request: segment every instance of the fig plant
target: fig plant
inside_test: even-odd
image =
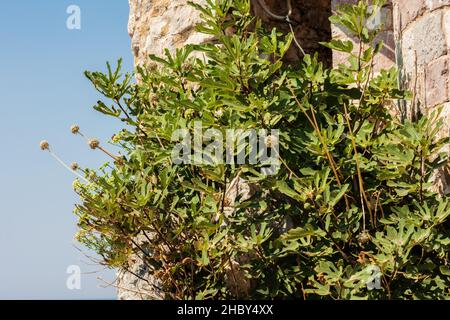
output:
[[[129,258],[137,254],[167,299],[412,299],[449,298],[450,272],[448,251],[450,243],[449,198],[433,188],[436,170],[448,166],[448,138],[437,139],[441,123],[438,110],[413,121],[400,118],[395,111],[399,100],[408,99],[408,94],[399,88],[396,68],[374,73],[374,59],[384,45],[376,40],[379,29],[370,30],[364,25],[374,10],[366,1],[341,7],[331,21],[344,27],[359,40],[357,49],[351,41],[333,40],[323,45],[348,55],[347,63],[326,69],[315,55],[306,55],[296,64],[286,64],[282,58],[293,43],[293,35],[265,29],[251,14],[250,0],[208,0],[206,7],[197,6],[204,20],[197,30],[214,36],[213,44],[189,45],[161,57],[149,56],[152,63],[137,68],[135,84],[130,74],[121,75],[120,60],[116,69],[108,65],[108,72],[86,72],[86,76],[105,98],[93,108],[126,124],[110,141],[122,151],[118,157],[105,150],[114,160],[97,170],[76,168],[88,182],[76,181],[74,186],[81,199],[75,210],[79,220],[78,240],[96,251],[110,268],[130,269]],[[228,129],[278,130],[280,168],[275,174],[265,175],[260,172],[264,164],[208,163],[173,163],[173,151],[178,142],[172,139],[176,130],[183,129],[193,135],[200,120],[203,131],[212,128],[225,135]],[[232,187],[237,185],[249,190],[230,195]],[[252,153],[251,147],[239,152]],[[94,149],[102,147],[97,140]]]

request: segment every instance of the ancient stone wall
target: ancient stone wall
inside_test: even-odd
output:
[[[195,25],[200,21],[198,12],[187,4],[187,0],[130,0],[130,14],[128,30],[132,40],[132,48],[136,64],[146,63],[148,54],[162,55],[165,48],[171,51],[188,43],[200,43],[211,40],[209,36],[195,32]],[[331,37],[331,30],[328,18],[331,14],[331,0],[292,0],[291,24],[297,39],[306,53],[319,52],[321,59],[331,65],[331,52],[317,43],[320,41],[329,41]],[[252,0],[252,9],[254,14],[262,19],[267,28],[277,27],[282,32],[292,32],[288,22],[275,18],[271,15],[286,16],[288,12],[288,1],[270,0]],[[297,61],[302,55],[299,48],[293,45],[287,55],[287,60],[292,62]],[[204,4],[205,0],[195,0],[194,2]]]
[[[128,27],[128,31],[132,40],[132,48],[136,64],[142,64],[146,62],[149,54],[162,55],[166,48],[170,51],[190,43],[201,43],[209,39],[208,35],[201,34],[195,31],[195,26],[200,21],[199,14],[193,7],[188,5],[188,0],[129,0],[130,8],[130,14]],[[194,0],[195,3],[204,4],[205,0]]]
[[[405,119],[415,120],[421,114],[428,114],[438,107],[443,107],[442,117],[444,125],[440,131],[440,138],[450,135],[450,40],[450,0],[389,0],[381,13],[380,18],[384,28],[378,39],[384,40],[384,46],[380,56],[375,62],[375,71],[396,65],[400,71],[399,82],[402,87],[411,91],[413,96],[412,101],[403,102],[398,107],[399,114]],[[443,193],[450,192],[450,168],[445,168],[436,175],[436,186]],[[352,40],[341,27],[332,26],[333,37],[339,39],[350,39],[355,43],[355,51],[357,47],[356,38]],[[333,10],[341,3],[355,3],[359,0],[332,0]],[[345,62],[345,55],[334,53],[333,64]]]
[[[450,0],[396,0],[394,7],[395,35],[397,40],[398,64],[402,72],[402,80],[409,88],[415,92],[415,99],[414,103],[423,113],[439,105],[446,105],[448,115],[450,96],[449,92],[450,66]]]
[[[388,68],[396,64],[401,72],[400,80],[403,86],[414,92],[415,103],[409,105],[408,117],[412,117],[411,113],[417,112],[416,107],[425,113],[440,105],[445,105],[447,110],[450,99],[449,89],[450,25],[450,0],[388,0],[381,13],[381,21],[384,26],[379,38],[384,41],[384,47],[379,58],[375,63],[375,69]],[[343,28],[332,26],[333,38],[354,40],[356,51],[358,47],[357,41],[348,36]],[[342,3],[355,3],[359,0],[332,0],[332,7],[333,11]],[[345,56],[334,52],[333,61],[334,65],[344,62]]]
[[[405,116],[410,119],[414,119],[419,113],[427,114],[439,107],[444,107],[441,115],[444,124],[440,131],[440,137],[447,137],[450,133],[450,0],[394,0],[394,27],[397,46],[397,62],[401,75],[401,82],[404,87],[410,89],[413,94],[413,100],[405,105]],[[450,169],[447,167],[439,171],[436,177],[436,186],[442,192],[446,193],[450,192]]]

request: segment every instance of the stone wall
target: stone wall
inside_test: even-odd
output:
[[[129,0],[130,6],[130,14],[128,30],[132,40],[132,48],[136,64],[146,63],[148,54],[162,55],[165,48],[171,51],[188,43],[200,43],[211,40],[209,36],[195,32],[195,25],[200,21],[198,12],[187,4],[188,0]],[[319,52],[321,60],[331,65],[331,52],[317,43],[321,41],[329,41],[331,37],[331,30],[328,18],[331,13],[331,5],[330,0],[298,0],[292,2],[292,26],[297,38],[305,52],[310,53]],[[268,14],[260,4],[261,0],[252,0],[252,9],[254,14],[262,19],[267,28],[277,27],[282,32],[291,32],[289,24],[274,18]],[[288,13],[287,2],[276,0],[263,0],[272,13],[279,16],[284,16]],[[287,55],[287,60],[291,62],[298,61],[302,55],[297,46],[293,45]],[[195,0],[196,3],[205,4],[205,0]]]
[[[450,25],[450,0],[388,0],[382,11],[381,18],[384,27],[379,39],[384,41],[384,47],[379,58],[375,63],[375,69],[388,68],[396,64],[401,72],[401,82],[405,87],[414,91],[415,102],[408,107],[408,118],[412,117],[417,108],[425,113],[439,105],[445,105],[447,110],[450,99],[449,89]],[[333,26],[333,38],[342,39],[351,39],[355,44],[355,51],[357,48],[356,39],[353,39],[346,34],[345,30],[339,27]],[[332,0],[332,7],[333,11],[342,3],[355,3],[359,0]],[[332,60],[334,64],[345,62],[345,56],[335,52]]]
[[[405,116],[410,119],[414,119],[418,113],[427,114],[439,107],[444,107],[441,115],[444,124],[440,131],[440,137],[447,137],[450,133],[450,0],[394,0],[394,27],[397,46],[397,63],[401,73],[401,83],[413,92],[413,101],[405,105]],[[450,192],[450,170],[447,166],[436,175],[437,182],[436,186],[441,192],[446,193]],[[450,149],[445,151],[450,152]]]
[[[384,26],[383,31],[378,38],[384,41],[384,46],[380,56],[375,62],[375,71],[397,65],[400,72],[399,84],[405,89],[409,89],[413,94],[413,101],[403,103],[399,105],[399,114],[405,119],[415,120],[419,114],[427,114],[439,107],[443,107],[442,117],[444,124],[440,131],[440,138],[450,135],[450,0],[388,0],[386,6],[382,9],[381,20]],[[436,186],[443,193],[450,193],[450,168],[445,168],[436,175]],[[333,26],[333,37],[339,39],[351,39],[355,44],[355,50],[357,50],[356,40],[349,37],[343,29]],[[342,3],[355,3],[359,0],[332,0],[333,11]],[[333,64],[345,62],[345,55],[334,53]]]
[[[416,103],[423,107],[431,108],[440,104],[449,103],[449,94],[450,0],[390,0],[382,12],[383,31],[379,36],[385,44],[381,55],[375,63],[375,69],[388,68],[396,63],[402,71],[402,80],[408,87],[416,90]],[[195,31],[195,26],[199,21],[199,14],[184,0],[129,0],[130,6],[129,32],[132,39],[132,47],[136,64],[145,63],[149,53],[161,55],[166,47],[171,51],[188,43],[201,43],[212,39]],[[335,26],[331,27],[328,20],[332,10],[342,3],[356,3],[358,0],[292,0],[292,24],[296,37],[307,54],[318,50],[323,61],[330,62],[330,52],[318,44],[319,41],[327,41],[332,36],[339,39],[352,39],[356,44],[356,40],[349,37],[343,29]],[[252,8],[255,15],[259,16],[268,27],[275,27],[285,32],[290,32],[289,24],[272,18],[260,5],[262,0],[252,0]],[[288,12],[286,1],[274,0],[264,0],[271,13],[282,16]],[[288,61],[297,61],[302,55],[299,49],[293,45],[288,55]],[[344,62],[344,57],[336,52],[332,58],[334,64]],[[204,0],[194,0],[198,3],[204,3]]]
[[[195,32],[195,25],[200,21],[198,12],[193,7],[188,5],[188,0],[129,0],[130,8],[130,14],[128,27],[128,31],[132,40],[132,48],[136,64],[142,64],[146,62],[149,54],[162,55],[166,47],[170,51],[190,43],[201,43],[209,40],[209,36]],[[195,3],[204,4],[205,0],[194,0]]]
[[[450,98],[449,89],[450,27],[450,0],[396,0],[394,7],[395,35],[398,42],[398,60],[399,66],[402,71],[402,81],[416,93],[414,104],[424,112],[439,105],[446,104],[448,110]]]

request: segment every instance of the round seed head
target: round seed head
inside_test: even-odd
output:
[[[370,233],[366,231],[362,231],[357,237],[358,241],[360,245],[364,245],[368,243],[371,239]]]
[[[98,148],[100,144],[99,140],[95,139],[90,139],[88,142],[88,146],[89,144],[90,148],[94,150],[94,149]]]
[[[270,135],[265,138],[265,143],[267,147],[271,147],[278,144],[278,138],[276,136]]]
[[[70,127],[72,133],[74,134],[78,134],[80,129],[81,128],[77,125],[72,125],[71,128]]]
[[[72,164],[71,162],[70,168],[74,171],[78,170],[79,168],[79,167],[78,163],[74,162]]]
[[[48,141],[44,140],[40,142],[40,146],[41,150],[46,151],[44,150],[49,150],[49,145]]]

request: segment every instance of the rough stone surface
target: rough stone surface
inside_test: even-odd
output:
[[[131,273],[124,270],[120,270],[117,275],[116,285],[118,289],[117,294],[119,300],[160,300],[164,299],[164,293],[156,287],[158,283],[148,270],[141,260],[135,261],[130,267],[134,273],[139,275],[142,279]]]
[[[414,92],[415,100],[411,103],[424,113],[429,109],[446,102],[450,100],[449,86],[450,28],[450,0],[395,0],[394,5],[394,24],[397,47],[397,56],[398,66],[402,73],[401,78],[403,85]]]
[[[420,18],[409,26],[407,30],[403,31],[401,41],[401,47],[403,59],[403,65],[406,70],[414,70],[417,62],[417,68],[422,68],[429,63],[438,58],[446,54],[447,50],[446,45],[446,40],[442,25],[442,11],[436,11]]]
[[[443,30],[445,34],[446,38],[447,53],[450,54],[450,9],[448,9],[444,11],[443,20]]]
[[[116,283],[118,298],[120,300],[161,300],[165,298],[165,294],[161,288],[161,283],[153,276],[148,267],[144,262],[141,256],[145,255],[142,251],[131,256],[128,261],[128,268],[124,269],[118,271],[117,276]],[[142,244],[147,239],[143,235],[136,237],[135,241]],[[150,254],[152,250],[147,250],[145,254]],[[147,236],[151,237],[153,236],[148,234]]]
[[[414,113],[418,111],[426,115],[438,107],[443,107],[442,117],[443,125],[437,138],[447,137],[450,132],[449,128],[450,118],[450,91],[449,87],[450,77],[450,0],[394,0],[394,25],[397,48],[397,56],[398,66],[401,71],[401,80],[404,87],[411,90],[415,99],[408,104],[410,117],[414,117]],[[435,187],[442,193],[450,193],[450,167],[447,166],[435,173]]]
[[[187,0],[130,0],[130,14],[128,30],[132,40],[132,47],[136,64],[146,63],[148,54],[161,55],[166,47],[170,51],[189,43],[200,43],[211,40],[211,37],[195,31],[195,25],[200,22],[199,13],[192,7],[187,4]],[[318,52],[322,61],[331,64],[331,54],[330,50],[319,45],[318,41],[327,41],[331,39],[331,31],[328,19],[331,13],[330,0],[299,0],[292,2],[293,9],[291,16],[292,24],[296,37],[306,53]],[[259,0],[252,0],[252,9],[254,14],[262,19],[267,27],[275,27],[284,32],[291,32],[289,24],[284,21],[274,20],[261,6]],[[264,0],[271,12],[277,15],[286,15],[288,11],[286,1],[272,0]],[[298,61],[301,56],[300,49],[293,45],[287,54],[287,60],[291,62]],[[194,0],[199,4],[204,4],[206,0]]]
[[[450,0],[406,0],[408,1],[401,0],[397,0],[399,6],[399,10],[402,14],[399,20],[402,31],[411,23],[416,21],[421,15],[424,15],[434,10],[442,8],[446,6],[450,5]]]
[[[188,5],[188,0],[129,0],[130,6],[130,14],[128,30],[132,40],[132,48],[135,58],[136,64],[145,63],[149,54],[162,55],[165,49],[172,51],[186,44],[193,43],[201,43],[210,39],[209,36],[196,32],[195,27],[200,21],[199,14],[192,6]],[[200,4],[204,4],[205,0],[194,0],[193,2]]]
[[[449,90],[450,68],[450,56],[446,55],[439,58],[433,61],[427,65],[426,74],[426,101],[427,105],[431,106],[435,106],[443,103],[449,99],[450,95]]]

